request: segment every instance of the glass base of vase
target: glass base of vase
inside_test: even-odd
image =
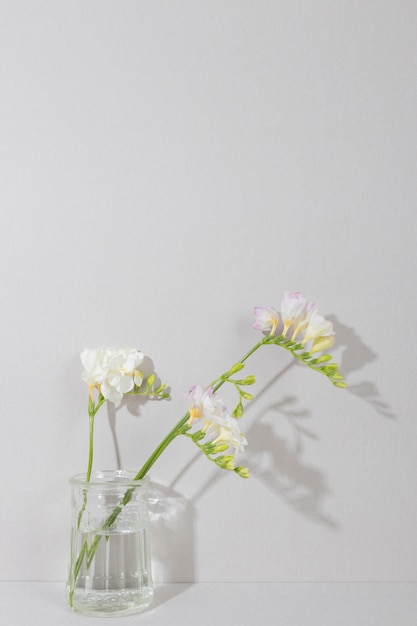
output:
[[[78,613],[90,616],[110,617],[122,616],[141,612],[151,605],[153,598],[153,589],[149,533],[148,494],[149,479],[135,480],[133,472],[117,470],[93,472],[91,480],[86,481],[83,474],[71,478],[72,494],[72,517],[70,551],[70,562],[67,587],[67,593],[70,607]]]
[[[149,607],[153,601],[153,589],[137,591],[137,589],[109,590],[89,590],[87,595],[83,590],[75,589],[72,600],[72,609],[78,613],[85,615],[103,617],[114,617],[128,615],[138,613]]]

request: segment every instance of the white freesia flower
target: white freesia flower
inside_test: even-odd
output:
[[[242,451],[247,444],[246,438],[240,431],[238,420],[229,415],[222,417],[217,417],[212,421],[206,430],[206,435],[208,439],[210,439],[213,444],[226,444],[235,449],[235,452]]]
[[[135,384],[142,382],[143,378],[142,374],[137,369],[143,360],[143,354],[139,351],[133,348],[122,348],[118,349],[110,348],[99,348],[97,349],[85,349],[81,354],[81,360],[84,367],[83,379],[90,388],[97,387],[100,391],[104,398],[114,403],[119,402],[122,398],[123,394],[132,390]]]
[[[89,387],[93,387],[102,383],[106,376],[108,357],[106,349],[102,348],[95,349],[85,349],[81,354],[81,360],[84,370],[82,374],[82,378]]]
[[[281,308],[281,314],[283,318],[284,324],[291,323],[300,316],[303,312],[305,307],[306,301],[300,292],[284,292],[281,297],[281,302],[280,300]]]
[[[299,333],[304,331],[308,325],[311,317],[316,311],[316,307],[315,303],[311,302],[307,302],[303,314],[299,318],[294,321],[294,326],[292,336],[292,340],[295,340],[299,334]]]
[[[193,385],[189,390],[187,394],[187,398],[189,409],[190,418],[188,423],[190,424],[200,418],[204,418],[206,422],[211,422],[215,417],[220,416],[224,413],[225,409],[222,399],[218,395],[214,393],[212,387],[206,390],[199,385]]]
[[[279,321],[279,315],[277,311],[272,307],[255,307],[254,309],[255,323],[253,324],[253,328],[261,331],[268,332],[272,335],[275,331]]]
[[[317,340],[326,338],[326,342],[332,341],[326,346],[322,341],[321,344],[327,347],[333,343],[335,339],[331,339],[335,334],[333,330],[333,324],[315,311],[311,316],[304,335],[303,344],[313,339],[313,347],[315,344],[315,350],[316,352],[324,348],[318,347],[321,343]]]
[[[306,301],[300,292],[284,292],[281,298],[281,314],[284,326],[283,333],[285,336],[290,326],[293,325],[293,330],[292,339],[295,340],[299,333],[303,331],[308,325],[310,317],[316,311],[316,306],[314,303]]]

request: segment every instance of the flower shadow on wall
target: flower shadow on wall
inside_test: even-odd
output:
[[[363,342],[354,329],[339,322],[336,316],[332,315],[328,318],[334,325],[337,330],[338,342],[341,346],[345,346],[341,360],[341,368],[347,378],[354,372],[361,369],[378,358],[378,355],[373,351]],[[371,405],[377,413],[386,418],[395,419],[395,415],[392,410],[384,400],[379,391],[375,382],[371,380],[364,380],[357,383],[350,382],[345,391],[347,391],[363,400]]]
[[[261,481],[280,499],[303,516],[332,530],[337,530],[340,524],[325,512],[326,499],[331,492],[326,476],[321,469],[312,465],[305,458],[305,440],[318,440],[318,436],[304,425],[311,412],[294,396],[284,396],[261,411],[255,412],[256,404],[266,392],[274,388],[297,363],[291,362],[262,388],[248,407],[248,413],[252,412],[254,418],[246,434],[250,443],[244,458],[251,471],[252,479]],[[192,464],[204,461],[198,451],[192,461],[182,468],[168,487],[151,482],[150,495],[150,510],[153,570],[155,580],[158,584],[156,591],[155,602],[160,605],[187,588],[183,586],[179,589],[163,583],[178,582],[193,582],[195,578],[195,530],[196,504],[201,496],[214,487],[226,476],[224,472],[216,472],[202,487],[194,498],[186,499],[175,487],[181,477],[192,470]],[[135,415],[140,415],[140,408],[145,401],[141,399],[139,405],[136,398],[129,398],[122,403]],[[120,408],[108,403],[109,420],[113,419]],[[114,431],[115,448],[118,449],[117,437]]]
[[[243,462],[249,467],[252,478],[260,480],[278,497],[299,513],[313,521],[335,530],[340,525],[324,511],[326,498],[331,492],[324,472],[304,459],[306,440],[319,440],[318,436],[305,426],[305,422],[310,416],[308,409],[302,407],[296,396],[284,396],[255,415],[252,424],[246,432],[250,444],[244,454]],[[260,391],[248,407],[247,412],[254,412],[256,404],[266,392],[275,386],[296,363],[292,362],[279,373]],[[203,495],[225,477],[222,473],[215,473],[198,493]],[[170,485],[171,489],[190,468],[190,463],[175,478]],[[196,463],[201,455],[196,454],[191,463]],[[198,500],[199,494],[192,501],[192,505]]]
[[[326,499],[333,493],[328,480],[323,470],[309,463],[306,457],[306,441],[318,441],[320,437],[306,424],[311,412],[300,404],[300,399],[294,396],[282,396],[261,411],[256,412],[256,406],[264,394],[274,388],[290,369],[299,365],[293,361],[267,383],[247,406],[248,417],[252,412],[252,424],[246,431],[249,445],[245,452],[243,462],[249,467],[252,478],[261,480],[274,494],[299,513],[313,522],[321,524],[332,530],[337,530],[341,525],[325,511]],[[348,376],[376,360],[378,356],[360,339],[354,329],[341,324],[334,315],[327,318],[333,322],[336,331],[339,345],[343,351],[341,370]],[[376,384],[372,381],[367,380],[353,384],[348,384],[346,390],[372,405],[375,411],[383,417],[392,419],[396,417],[378,392]],[[225,477],[222,473],[216,473],[198,493],[203,494]],[[188,464],[171,483],[171,487],[175,486],[183,475],[191,468]],[[191,463],[196,463],[200,456],[196,454]],[[194,504],[199,496],[193,499]]]
[[[326,498],[331,492],[325,473],[308,462],[305,457],[307,440],[319,440],[318,436],[303,423],[311,415],[307,410],[300,407],[297,398],[293,396],[286,396],[260,413],[256,421],[248,433],[251,443],[247,463],[252,469],[252,475],[264,483],[289,506],[310,520],[335,530],[340,526],[325,510]]]

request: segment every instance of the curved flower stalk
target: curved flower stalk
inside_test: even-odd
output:
[[[263,332],[264,336],[235,364],[204,388],[198,385],[191,386],[186,395],[188,409],[157,447],[136,474],[134,480],[143,479],[160,456],[171,442],[180,435],[190,438],[209,460],[222,469],[232,471],[242,478],[249,478],[249,469],[236,464],[235,455],[243,451],[248,443],[238,424],[244,412],[244,401],[250,401],[253,396],[245,389],[256,381],[253,375],[242,378],[234,377],[245,367],[245,363],[261,346],[276,345],[287,350],[299,361],[315,371],[326,376],[335,387],[344,388],[346,384],[331,356],[322,352],[333,345],[335,338],[332,323],[320,315],[315,304],[304,299],[300,292],[285,292],[281,297],[280,312],[272,307],[254,307],[255,321],[254,328]],[[126,394],[140,394],[159,399],[168,398],[165,385],[155,386],[155,375],[147,377],[138,369],[143,360],[143,354],[135,349],[100,349],[84,350],[81,357],[84,368],[83,378],[89,388],[90,445],[87,481],[90,476],[93,457],[93,424],[96,413],[106,401],[117,402]],[[88,569],[103,535],[96,535],[89,545],[85,539],[75,564],[71,567],[69,597],[71,606],[76,583],[84,558]],[[217,392],[226,382],[234,386],[239,400],[232,412],[228,412]],[[110,529],[123,509],[131,500],[134,488],[130,488],[102,526],[103,531]]]

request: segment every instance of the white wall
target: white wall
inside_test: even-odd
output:
[[[339,339],[333,352],[350,384],[347,392],[332,387],[325,378],[293,364],[284,351],[268,347],[249,364],[246,372],[258,374],[257,395],[242,423],[250,443],[245,460],[253,472],[248,482],[214,468],[185,440],[175,441],[151,472],[164,514],[154,525],[155,568],[158,579],[207,581],[288,580],[415,580],[417,558],[415,324],[416,168],[416,4],[410,0],[356,1],[137,0],[9,1],[0,2],[0,159],[2,332],[1,387],[1,462],[2,466],[1,575],[3,579],[63,580],[66,576],[69,520],[69,476],[85,469],[87,453],[87,390],[82,382],[79,353],[85,346],[133,344],[150,356],[160,377],[172,386],[171,403],[143,405],[135,416],[125,406],[115,413],[115,441],[111,429],[114,416],[104,408],[97,420],[96,467],[115,467],[118,450],[122,467],[136,469],[185,410],[183,392],[194,382],[205,384],[245,353],[259,337],[251,327],[254,305],[278,306],[281,291],[299,289],[333,319]]]

